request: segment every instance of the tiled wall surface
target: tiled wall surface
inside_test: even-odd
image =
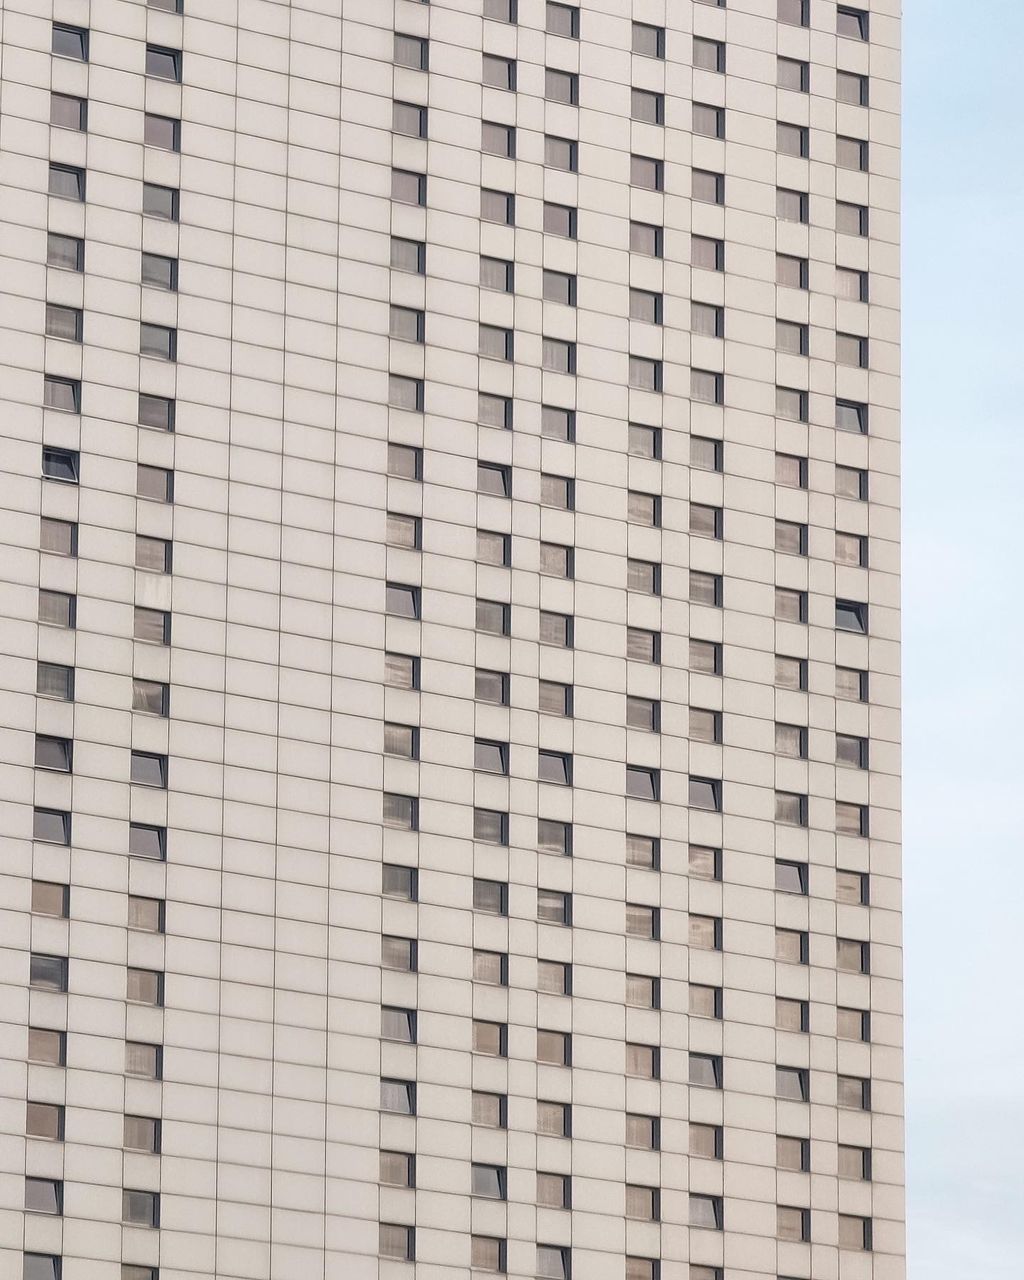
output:
[[[526,0],[216,0],[4,0],[0,43],[0,540],[0,1275],[17,1280],[465,1280],[492,1272],[566,1280],[903,1280],[899,821],[898,0],[583,0],[579,8]]]

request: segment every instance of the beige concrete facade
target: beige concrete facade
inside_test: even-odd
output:
[[[0,326],[3,330],[0,641],[0,1278],[18,1280],[465,1280],[495,1273],[549,1280],[903,1280],[899,810],[898,0],[581,0],[292,0],[14,0],[0,7]]]

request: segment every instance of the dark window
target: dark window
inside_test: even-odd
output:
[[[85,198],[86,180],[85,170],[72,166],[52,163],[49,165],[48,188],[49,195],[82,203]]]
[[[63,1182],[58,1180],[33,1177],[25,1177],[25,1209],[29,1212],[60,1216],[63,1212]]]
[[[150,183],[143,183],[143,215],[177,223],[179,216],[179,193],[177,189],[162,186]]]
[[[84,240],[70,236],[49,232],[47,239],[47,266],[81,272],[84,268]]]
[[[165,431],[173,431],[174,427],[176,402],[172,399],[144,393],[139,395],[138,408],[138,425],[146,426]]]
[[[67,958],[37,953],[32,953],[30,957],[30,984],[33,988],[56,992],[66,992],[68,988],[68,962]]]
[[[166,855],[166,827],[130,822],[129,829],[128,851],[130,855],[164,862]]]
[[[77,451],[52,448],[44,446],[42,452],[42,475],[48,479],[77,484],[79,479],[79,455]]]
[[[52,126],[79,131],[85,131],[87,127],[87,101],[79,97],[55,92],[51,92],[50,103],[50,122]]]
[[[181,148],[180,136],[181,125],[178,119],[150,113],[146,113],[144,120],[144,142],[148,146],[175,152],[179,152]]]
[[[145,70],[148,75],[180,83],[182,78],[182,51],[147,44],[146,49]]]
[[[53,54],[81,61],[88,61],[89,51],[89,33],[86,29],[61,23],[53,23],[52,32],[51,50]]]

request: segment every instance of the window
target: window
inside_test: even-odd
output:
[[[385,599],[386,613],[392,616],[416,619],[420,618],[420,608],[421,604],[420,589],[416,587],[388,582],[386,586],[386,594]]]
[[[571,1104],[547,1101],[537,1101],[537,1132],[550,1136],[571,1137]]]
[[[44,375],[43,396],[44,407],[76,414],[81,412],[81,383],[75,380],[48,375]]]
[[[840,5],[837,10],[837,35],[864,41],[869,39],[869,17],[867,12],[856,8]]]
[[[806,1069],[776,1066],[776,1096],[782,1099],[797,1101],[809,1101],[809,1073]]]
[[[515,225],[515,198],[513,194],[491,189],[481,189],[481,220],[488,221],[510,226]]]
[[[809,89],[809,63],[786,57],[778,56],[777,61],[777,85],[781,88],[806,93]]]
[[[775,867],[775,887],[777,891],[802,895],[808,895],[808,866],[803,863],[776,860]]]
[[[635,1007],[653,1009],[660,1008],[660,985],[658,979],[647,975],[626,973],[625,998],[626,1004]],[[656,938],[660,936],[657,929],[657,909],[646,909],[654,912],[655,932],[647,936]],[[629,914],[631,907],[627,905],[627,932],[629,932]]]
[[[60,1216],[63,1212],[63,1182],[58,1180],[33,1177],[25,1177],[25,1209],[29,1212]]]
[[[628,696],[626,700],[626,722],[628,727],[651,732],[658,732],[660,723],[660,703],[652,699],[632,696]]]
[[[776,1158],[778,1167],[785,1170],[797,1172],[807,1172],[810,1168],[810,1139],[784,1136],[779,1135],[776,1140],[777,1152]]]
[[[775,479],[777,484],[787,487],[800,488],[807,488],[807,462],[806,458],[776,452],[775,459]]]
[[[578,76],[573,73],[545,68],[545,98],[551,101],[571,105],[578,105]],[[547,159],[545,163],[554,163]]]
[[[782,122],[777,122],[777,150],[779,154],[806,158],[809,154],[809,128]]]
[[[836,404],[836,428],[862,434],[867,434],[868,428],[868,405],[859,402],[837,399]]]
[[[475,1271],[504,1274],[506,1270],[506,1243],[503,1239],[476,1235],[471,1235],[471,1265]]]
[[[133,678],[132,710],[164,717],[169,715],[169,686],[163,683],[137,678]]]
[[[67,919],[69,914],[70,890],[69,885],[33,879],[31,893],[31,909],[34,914],[44,915],[59,919]]]
[[[414,1082],[402,1080],[381,1078],[381,1110],[398,1114],[411,1115],[416,1115],[416,1087]]]
[[[159,934],[164,932],[165,903],[161,900],[134,895],[128,895],[128,927],[140,931]]]
[[[870,973],[870,948],[867,942],[851,939],[838,938],[836,944],[836,961],[837,969],[841,971],[866,974]]]
[[[68,811],[37,807],[33,811],[33,840],[66,846],[71,844],[71,813]]]
[[[688,943],[691,948],[703,950],[722,950],[722,920],[717,917],[694,915],[690,914],[688,924]]]
[[[780,1240],[801,1242],[810,1240],[810,1210],[805,1208],[782,1206],[777,1206],[777,1234]]]
[[[647,663],[656,664],[660,662],[660,633],[632,627],[628,627],[627,632],[627,644],[626,655],[628,659]]]
[[[663,228],[648,224],[630,221],[630,239],[629,246],[631,252],[654,258],[663,258]]]
[[[844,136],[836,136],[836,163],[838,167],[861,172],[867,172],[869,168],[869,143],[865,140]]]
[[[807,592],[775,587],[775,616],[778,620],[796,623],[807,623]]]
[[[807,759],[807,729],[801,726],[782,723],[775,723],[775,748],[776,754],[792,758]]]
[[[838,1243],[840,1249],[857,1250],[872,1250],[872,1223],[870,1218],[856,1216],[839,1213],[839,1232]]]
[[[691,740],[710,743],[718,743],[722,741],[721,718],[721,712],[691,707],[689,713],[689,736]]]
[[[632,455],[656,460],[661,458],[661,429],[631,423],[628,427],[628,452]]]
[[[29,1101],[26,1106],[26,1121],[25,1128],[26,1136],[52,1141],[63,1141],[64,1131],[64,1106],[54,1104],[36,1103]]]
[[[630,181],[633,186],[654,191],[664,191],[664,166],[661,160],[633,154],[630,160]]]
[[[654,1079],[660,1078],[660,1070],[659,1051],[656,1046],[637,1043],[626,1042],[626,1049],[625,1070],[626,1074],[637,1078]]]
[[[724,1222],[723,1202],[722,1197],[692,1194],[692,1192],[689,1196],[689,1224],[693,1227],[704,1228],[722,1231]]]
[[[572,964],[548,960],[537,960],[537,989],[541,992],[557,995],[570,995],[572,990]]]
[[[389,319],[389,333],[391,338],[421,344],[424,340],[424,313],[419,310],[391,305]]]
[[[660,1220],[660,1209],[658,1192],[657,1188],[632,1184],[625,1184],[625,1217],[651,1222]]]
[[[508,635],[510,627],[510,606],[504,603],[493,601],[477,599],[476,604],[475,625],[477,630],[486,633],[496,635]]]
[[[126,998],[128,1002],[158,1007],[163,1006],[163,974],[152,970],[129,967],[126,971]]]
[[[538,1205],[559,1209],[567,1209],[571,1207],[571,1176],[552,1173],[538,1172],[536,1176],[536,1197]]]
[[[865,634],[868,632],[868,607],[866,603],[837,599],[836,603],[835,626],[839,629]]]
[[[37,953],[32,953],[30,957],[30,986],[36,989],[62,993],[68,990],[68,962],[67,958]]]
[[[537,1034],[537,1048],[536,1053],[538,1062],[560,1066],[571,1066],[571,1034],[557,1031],[538,1029]]]
[[[166,431],[173,431],[175,419],[175,400],[163,397],[144,393],[139,395],[137,418],[140,425]]]
[[[665,32],[663,28],[634,21],[632,25],[632,52],[644,56],[661,59],[665,58]]]
[[[384,722],[384,754],[410,759],[418,759],[418,729],[413,726],[390,722]]]
[[[86,29],[66,24],[54,22],[52,26],[51,45],[51,52],[55,55],[86,62],[89,56],[89,33]]]
[[[61,1280],[62,1274],[62,1258],[56,1255],[33,1253],[25,1252],[24,1257],[22,1280]]]
[[[694,402],[721,405],[724,401],[724,378],[722,374],[714,372],[696,369],[691,369],[690,382],[690,396]]]
[[[541,433],[546,438],[572,442],[575,438],[575,410],[544,405],[541,411]],[[560,273],[545,272],[545,290],[547,286],[547,275],[560,275]],[[574,281],[576,277],[566,276],[565,280]],[[571,485],[571,481],[564,479],[565,486]],[[546,505],[563,505],[562,503],[552,504],[547,502]],[[562,480],[561,476],[550,478]],[[573,290],[573,304],[575,299]]]
[[[166,221],[177,222],[179,217],[179,190],[148,183],[144,183],[143,188],[143,214]]]
[[[775,796],[775,821],[781,824],[803,826],[807,826],[807,796],[795,793],[776,791]]]
[[[415,1157],[408,1153],[396,1151],[381,1150],[379,1156],[379,1179],[381,1183],[401,1187],[415,1187]]]
[[[723,1152],[723,1131],[720,1126],[690,1122],[689,1127],[689,1153],[692,1157],[707,1159],[721,1159]]]
[[[780,553],[798,555],[807,555],[807,525],[776,519],[775,524],[775,550]]]
[[[838,1150],[838,1174],[840,1178],[862,1181],[871,1181],[871,1153],[869,1149],[855,1146],[839,1145]]]
[[[504,90],[516,90],[516,65],[515,60],[507,58],[484,54],[482,61],[482,84]]]
[[[660,842],[657,837],[635,834],[626,834],[626,861],[627,865],[656,869],[660,866]]]
[[[627,590],[649,595],[660,595],[660,564],[629,558],[627,562]]]
[[[120,1280],[159,1280],[158,1268],[140,1265],[121,1263]],[[155,7],[168,7],[176,0],[158,0],[154,5],[154,0],[147,1]],[[178,0],[179,5],[182,0]]]
[[[393,103],[392,120],[392,130],[396,133],[419,138],[427,138],[427,108],[411,103],[397,101]]]
[[[157,1045],[128,1041],[125,1047],[125,1074],[155,1080],[162,1078],[162,1048]]]
[[[714,40],[694,36],[692,44],[692,67],[719,73],[725,72],[726,48],[724,43]]]
[[[80,272],[84,270],[84,240],[51,232],[47,238],[47,266]]]
[[[569,1247],[538,1244],[536,1258],[537,1269],[536,1275],[544,1280],[570,1280],[571,1274],[571,1252]]]
[[[837,1034],[839,1038],[866,1043],[870,1043],[870,1014],[866,1011],[850,1008],[838,1008],[837,1013]]]
[[[659,914],[657,908],[641,904],[626,903],[625,908],[625,933],[630,936],[656,940],[659,936]]]
[[[476,537],[476,558],[479,563],[502,567],[508,566],[511,561],[511,535],[478,529]]]
[[[781,655],[775,655],[775,683],[778,687],[794,690],[805,690],[807,686],[807,660]]]
[[[418,808],[416,798],[411,796],[385,792],[383,796],[383,822],[385,826],[406,830],[418,830]]]
[[[544,370],[564,374],[574,374],[576,367],[576,346],[574,342],[546,337],[542,337],[542,366]]]
[[[388,512],[386,518],[386,540],[389,545],[411,549],[418,549],[420,545],[421,522],[419,518],[394,512]]]
[[[502,1166],[495,1166],[473,1163],[471,1167],[471,1193],[475,1196],[502,1200],[506,1200],[506,1169]]]
[[[418,874],[415,868],[408,867],[395,864],[384,863],[382,869],[382,895],[401,900],[413,902],[418,901]]]
[[[391,248],[390,265],[392,269],[423,275],[425,271],[426,247],[424,243],[392,236],[390,244]]]
[[[427,180],[426,175],[411,171],[393,168],[391,172],[391,198],[398,202],[424,207],[426,203],[427,189]]]
[[[180,83],[182,78],[182,54],[180,50],[175,50],[147,44],[145,70],[147,75]]]
[[[846,202],[838,201],[836,205],[836,229],[838,233],[861,237],[868,236],[869,216],[867,207]]]
[[[835,469],[835,486],[836,496],[861,501],[866,501],[868,496],[868,474],[866,470],[837,465]]]
[[[723,1280],[723,1269],[717,1267],[698,1265],[691,1265],[689,1269],[689,1280]]]
[[[626,1145],[630,1147],[648,1150],[658,1150],[660,1146],[659,1121],[657,1117],[634,1113],[627,1113],[625,1119],[625,1137]]]
[[[693,200],[706,203],[721,205],[725,203],[725,179],[723,174],[694,169],[691,176],[691,195]],[[714,269],[723,270],[722,266]],[[691,242],[695,237],[691,237]]]
[[[28,1031],[28,1061],[53,1065],[64,1065],[66,1032],[30,1027]]]
[[[146,113],[144,119],[144,141],[146,145],[174,152],[180,152],[181,147],[180,140],[181,123],[178,119],[150,113]]]
[[[539,921],[563,925],[571,925],[571,895],[554,890],[539,888],[537,892],[537,917]]]
[[[506,1127],[505,1110],[506,1099],[504,1095],[477,1091],[474,1090],[472,1096],[472,1117],[473,1123],[488,1127],[501,1129]]]
[[[793,222],[808,223],[808,194],[788,189],[777,188],[777,216],[780,220]]]
[[[631,116],[635,120],[657,125],[664,125],[664,94],[633,88],[631,92]]]
[[[539,642],[563,648],[572,648],[574,641],[573,617],[549,611],[541,610],[539,614]]]
[[[72,166],[50,163],[48,174],[48,193],[55,197],[80,202],[85,200],[86,170]]]
[[[170,643],[171,614],[163,611],[135,606],[134,613],[133,637],[138,641],[166,645]]]
[[[691,877],[705,880],[718,881],[722,879],[721,868],[721,850],[703,846],[688,845],[688,870]]]
[[[490,325],[480,324],[478,332],[478,350],[481,357],[505,361],[511,361],[514,357],[514,340],[512,330]]]
[[[798,1033],[806,1033],[809,1029],[809,1005],[807,1001],[777,997],[775,1003],[775,1024],[777,1029]]]
[[[867,272],[848,268],[836,267],[836,288],[837,296],[843,299],[858,302],[868,302],[868,288],[869,278]],[[846,429],[860,430],[859,425],[854,424],[846,427]],[[837,426],[843,425],[838,422],[839,415],[837,407]]]
[[[571,207],[545,202],[543,209],[543,229],[545,233],[571,239],[576,239],[577,210]]]
[[[515,23],[517,18],[517,0],[484,0],[483,10],[485,17],[508,23]]]
[[[379,1226],[379,1253],[381,1257],[407,1261],[415,1260],[415,1227],[381,1222]]]
[[[725,313],[723,307],[705,303],[691,302],[691,332],[708,337],[719,338],[724,336],[724,327]]]
[[[779,286],[806,290],[808,286],[808,260],[804,258],[776,254],[776,282]]]
[[[402,1043],[415,1044],[417,1040],[416,1015],[414,1010],[391,1006],[381,1006],[381,1038]]]
[[[795,389],[776,386],[776,413],[778,417],[794,421],[806,422],[808,418],[808,397],[807,392]]]
[[[488,426],[503,430],[510,430],[512,426],[512,399],[489,394],[480,393],[478,397],[478,422],[483,426]]]
[[[417,960],[416,943],[414,939],[390,935],[382,935],[381,946],[381,966],[385,968],[406,972],[415,972],[417,968]]]
[[[663,303],[662,294],[639,289],[631,288],[629,296],[629,313],[631,319],[653,324],[662,324]]]
[[[654,801],[660,799],[660,770],[650,769],[627,765],[625,781],[626,795],[638,799]]]
[[[654,392],[660,392],[662,388],[662,366],[661,361],[630,355],[628,369],[629,386],[635,389]]]
[[[780,352],[797,355],[806,355],[808,351],[808,325],[776,320],[776,347]]]
[[[483,256],[480,260],[480,283],[481,287],[503,292],[510,293],[514,291],[514,266],[511,261]]]
[[[144,1116],[125,1115],[123,1127],[123,1146],[127,1149],[153,1153],[160,1153],[160,1120]]]
[[[836,760],[837,764],[865,770],[868,766],[868,739],[860,737],[836,733]]]
[[[176,353],[177,333],[176,329],[165,326],[147,323],[141,323],[140,328],[140,355],[172,361],[176,360]]]
[[[54,126],[79,131],[85,131],[87,127],[87,104],[85,99],[51,91],[50,102],[50,123]]]
[[[691,235],[691,262],[693,266],[713,271],[724,272],[725,250],[724,241],[703,236]]]
[[[723,513],[721,508],[691,502],[689,506],[689,517],[688,526],[690,535],[715,539],[721,539],[723,528]]]
[[[490,741],[477,738],[474,744],[474,768],[480,770],[504,775],[508,775],[508,744]]]
[[[554,0],[547,0],[546,9],[546,31],[550,34],[575,39],[579,39],[579,7],[554,2]]]
[[[473,838],[479,842],[503,846],[508,845],[508,816],[506,812],[479,808],[474,808],[473,815]]]
[[[722,579],[720,575],[712,574],[694,570],[689,571],[689,587],[688,598],[692,603],[718,607],[722,606]]]
[[[842,1108],[864,1110],[870,1110],[870,1081],[864,1078],[851,1076],[837,1075],[837,1105]]]
[[[78,527],[77,523],[43,517],[40,521],[40,550],[54,554],[72,557],[77,556]]]
[[[481,1020],[474,1020],[472,1024],[472,1051],[486,1055],[503,1057],[507,1056],[507,1029],[505,1024]]]
[[[632,523],[649,527],[660,527],[661,521],[661,501],[659,495],[630,490],[627,495],[627,519]]]
[[[837,870],[836,875],[836,895],[837,901],[855,905],[867,905],[869,901],[869,875],[865,873]]]
[[[72,772],[72,743],[69,739],[38,734],[35,738],[34,762],[36,767],[65,773]]]
[[[837,101],[853,105],[864,106],[869,105],[869,80],[868,76],[846,71],[837,71],[836,80],[836,95]]]
[[[477,669],[475,673],[475,699],[482,701],[492,703],[496,705],[509,705],[509,678],[507,673],[481,669]]]
[[[808,0],[778,0],[778,19],[782,22],[794,25],[803,26],[808,26]]]
[[[538,754],[538,781],[565,786],[572,785],[572,755],[542,750]]]
[[[429,44],[427,40],[419,37],[396,32],[394,36],[393,57],[395,64],[421,70],[427,70],[429,65]]]

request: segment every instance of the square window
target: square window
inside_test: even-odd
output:
[[[394,101],[392,111],[392,129],[394,133],[419,138],[427,138],[427,108],[413,103]]]
[[[482,61],[482,84],[504,90],[516,90],[516,65],[515,60],[484,53]]]
[[[807,686],[807,660],[781,655],[775,655],[775,683],[778,687],[794,690],[805,690]]]
[[[512,426],[512,399],[483,393],[478,395],[478,421],[480,425],[492,427],[501,430],[510,430]]]
[[[663,162],[657,159],[633,154],[630,160],[630,181],[633,186],[654,191],[664,191],[664,169]]]
[[[544,405],[541,411],[541,434],[546,438],[570,442],[575,440],[575,410]],[[576,277],[564,277],[573,281]],[[549,273],[545,272],[545,280]]]
[[[807,623],[807,593],[800,591],[775,587],[775,616],[778,620],[796,623]]]
[[[475,1091],[472,1095],[472,1123],[491,1128],[501,1129],[506,1127],[505,1112],[506,1096],[499,1094]]]
[[[44,375],[43,402],[46,408],[77,414],[81,412],[81,383],[76,380],[48,375]]]
[[[835,488],[836,496],[859,501],[866,501],[868,496],[868,471],[849,467],[837,465],[835,469]]]
[[[537,1132],[550,1136],[571,1137],[571,1104],[547,1101],[537,1101]]]
[[[654,940],[659,937],[659,918],[657,908],[641,904],[626,903],[625,908],[625,935]]]
[[[691,502],[689,506],[689,516],[688,527],[690,535],[715,539],[721,539],[723,531],[723,513],[721,508]]]
[[[776,519],[775,524],[775,549],[778,553],[807,556],[807,525]]]
[[[778,0],[777,12],[779,21],[792,25],[807,26],[809,21],[808,12],[808,0]]]
[[[656,664],[660,662],[660,637],[659,633],[629,626],[627,630],[627,648],[626,655],[628,659],[647,663]]]
[[[162,1079],[162,1046],[144,1043],[128,1041],[125,1047],[125,1074],[155,1080]]]
[[[665,58],[665,33],[664,28],[634,21],[632,25],[632,52],[643,56],[661,59]]]
[[[869,106],[869,80],[868,76],[845,71],[837,71],[836,80],[836,95],[837,101],[853,105],[864,106]]]
[[[837,1079],[837,1106],[848,1109],[870,1110],[870,1082],[866,1079],[858,1077],[839,1075]]]
[[[660,1070],[659,1051],[656,1046],[638,1043],[626,1043],[625,1073],[629,1076],[647,1079],[660,1079]]]
[[[807,759],[807,729],[801,726],[781,723],[775,723],[775,751],[777,755],[793,758]]]
[[[706,1159],[722,1159],[723,1149],[723,1132],[721,1126],[690,1122],[689,1127],[689,1156]]]
[[[724,42],[694,36],[692,44],[692,67],[723,74],[726,68],[726,48]]]
[[[776,386],[776,416],[793,421],[806,422],[808,418],[808,395],[805,391]]]
[[[478,842],[504,846],[508,845],[508,814],[502,811],[479,808],[474,808],[473,815],[473,838]]]
[[[515,197],[510,193],[495,190],[483,189],[481,193],[481,211],[480,215],[482,220],[510,226],[515,225]]]
[[[30,1027],[28,1031],[28,1061],[61,1066],[65,1061],[65,1045],[66,1033],[42,1028]]]
[[[626,865],[655,869],[660,866],[660,842],[657,837],[635,834],[627,834],[625,838],[626,842]]]
[[[150,113],[146,113],[144,119],[144,142],[148,146],[175,152],[180,152],[181,147],[180,138],[181,125],[179,120],[168,117]]]
[[[483,256],[480,260],[480,287],[508,293],[514,292],[514,264],[507,260]]]
[[[393,51],[393,59],[395,64],[420,70],[427,70],[429,63],[428,59],[429,45],[427,40],[414,36],[396,32],[394,36]]]
[[[776,1096],[783,1099],[798,1101],[809,1101],[809,1072],[805,1069],[776,1066]]]
[[[424,342],[424,313],[419,310],[391,305],[389,316],[389,334],[391,338],[398,340],[419,343]]]
[[[693,200],[718,205],[723,205],[725,201],[725,178],[723,174],[703,170],[693,169],[691,176],[691,195]],[[691,243],[697,237],[691,237]],[[724,269],[719,266],[718,270]]]
[[[130,895],[128,899],[128,927],[139,931],[161,934],[164,932],[165,903],[159,899]]]
[[[808,344],[809,336],[808,325],[776,320],[776,348],[781,352],[794,355],[806,355],[808,351]]]
[[[663,228],[653,225],[630,221],[630,251],[635,253],[654,258],[663,258]]]
[[[782,929],[776,929],[776,959],[785,963],[808,964],[808,936],[806,932]]]
[[[571,924],[571,895],[557,891],[540,888],[537,892],[537,917],[539,921],[562,925]]]
[[[571,964],[548,960],[537,960],[537,985],[538,991],[558,995],[570,995],[572,990],[571,971]]]
[[[724,271],[725,253],[724,241],[699,235],[691,235],[691,264],[695,267],[720,272]]]
[[[780,1240],[801,1242],[810,1240],[810,1211],[804,1208],[783,1206],[777,1206],[777,1234]]]
[[[840,399],[836,400],[836,428],[861,434],[866,434],[868,430],[868,406],[863,403]]]
[[[58,1180],[34,1177],[25,1177],[25,1198],[24,1207],[27,1212],[60,1216],[63,1212],[63,1182]]]
[[[415,1187],[415,1157],[409,1153],[396,1151],[381,1150],[379,1157],[379,1180],[383,1184],[401,1187]]]
[[[54,268],[82,272],[84,268],[84,240],[74,237],[50,232],[47,237],[47,265]]]
[[[391,169],[391,198],[397,202],[422,207],[426,207],[427,189],[427,179],[425,174],[399,169]]]
[[[689,571],[689,587],[688,598],[692,603],[718,607],[722,607],[722,579],[720,575],[712,574],[694,570]]]
[[[721,868],[721,850],[704,846],[688,845],[688,871],[691,877],[712,881],[720,881],[722,877]]]
[[[385,826],[405,830],[418,830],[418,805],[415,797],[394,793],[384,792],[383,797],[383,822]]]
[[[84,169],[66,165],[50,163],[48,174],[48,193],[55,197],[83,203],[85,197],[86,177]]]
[[[664,125],[664,94],[633,88],[631,92],[631,116],[635,120],[656,125]]]
[[[71,557],[77,556],[78,525],[69,521],[60,520],[43,517],[40,521],[40,551]]]
[[[717,711],[691,707],[689,713],[689,736],[692,741],[711,743],[718,743],[722,742],[721,713]]]
[[[808,260],[804,258],[776,254],[776,282],[779,286],[806,290],[808,286]]]
[[[568,105],[577,105],[579,84],[577,75],[569,72],[545,68],[545,98],[551,101]],[[547,159],[545,163],[554,163]]]
[[[549,611],[541,610],[539,614],[539,628],[538,637],[541,644],[548,644],[562,648],[572,648],[574,643],[573,620],[571,616]]]
[[[691,302],[691,332],[707,337],[718,338],[724,337],[725,312],[723,307],[711,304],[696,302]]]
[[[691,399],[699,403],[721,405],[724,401],[724,376],[720,373],[696,369],[691,369],[690,388]]]
[[[837,1037],[865,1043],[870,1043],[870,1015],[867,1011],[850,1008],[838,1008],[837,1013]]]
[[[838,201],[836,205],[836,229],[838,233],[865,238],[868,234],[869,216],[867,207],[846,202]]]
[[[625,1142],[628,1147],[647,1150],[658,1150],[660,1146],[659,1122],[658,1117],[635,1113],[627,1113],[625,1117]]]
[[[415,1010],[391,1006],[382,1006],[381,1013],[380,1033],[382,1039],[404,1043],[415,1044],[417,1040],[416,1017]]]
[[[543,229],[546,234],[550,234],[564,238],[576,239],[577,210],[571,207],[545,202],[543,209]]]
[[[572,478],[545,473],[541,474],[541,501],[543,505],[554,507],[564,510],[572,510],[574,506],[574,488]]]
[[[644,290],[631,288],[629,295],[629,315],[632,320],[653,324],[662,324],[663,301],[661,294]]]
[[[37,953],[31,953],[30,958],[30,987],[37,989],[63,993],[68,990],[68,958]]]
[[[392,269],[418,274],[425,274],[426,247],[424,243],[392,236],[390,244],[390,265]]]
[[[807,462],[806,458],[776,452],[775,459],[775,482],[781,486],[797,488],[807,488]]]
[[[60,1256],[55,1255],[25,1252],[24,1257],[22,1280],[62,1280],[62,1260]]]
[[[553,0],[547,0],[545,30],[550,34],[575,39],[579,39],[579,7],[558,3]]]
[[[159,1154],[161,1148],[160,1120],[145,1116],[125,1115],[123,1126],[123,1146],[127,1149]]]
[[[68,811],[37,807],[33,811],[33,840],[66,846],[71,844],[71,813]]]
[[[171,222],[177,222],[179,218],[179,190],[150,183],[143,183],[143,207],[142,211],[145,216],[152,217]]]
[[[537,1034],[537,1061],[551,1065],[562,1066],[571,1066],[571,1034],[563,1032],[538,1029]]]
[[[725,108],[717,106],[695,102],[692,105],[692,128],[694,134],[715,138],[725,138]]]
[[[180,83],[182,78],[182,51],[147,44],[145,60],[145,74],[151,76]]]
[[[777,136],[776,149],[779,154],[805,158],[809,155],[809,131],[807,127],[795,125],[784,122],[777,122]]]
[[[85,99],[51,91],[50,100],[50,122],[52,126],[79,131],[85,131],[87,127],[87,104]]]
[[[627,562],[627,589],[641,594],[654,595],[660,595],[660,565],[653,563],[630,558]]]
[[[807,896],[808,891],[808,866],[803,863],[776,860],[775,867],[775,887],[776,891]]]
[[[836,601],[835,628],[863,634],[868,634],[868,607],[865,603],[839,599]]]
[[[630,696],[626,700],[626,722],[628,727],[656,733],[659,729],[660,717],[660,703],[653,699]]]
[[[382,1078],[380,1105],[382,1111],[406,1115],[416,1115],[416,1087],[414,1082],[403,1080]]]
[[[722,785],[721,781],[690,776],[688,787],[688,803],[690,807],[722,812]]]
[[[867,41],[869,37],[869,16],[867,12],[852,7],[840,5],[837,10],[837,35],[863,41]]]
[[[689,1196],[689,1224],[693,1227],[711,1229],[721,1231],[724,1223],[723,1202],[721,1197],[691,1194]]]
[[[538,707],[541,712],[561,716],[571,716],[573,712],[573,686],[564,683],[544,680],[539,680],[538,685]]]
[[[379,1253],[381,1257],[411,1262],[415,1257],[415,1227],[381,1222],[379,1226]]]
[[[628,452],[632,455],[656,460],[661,458],[661,429],[659,428],[630,423],[628,427]]]
[[[169,714],[169,685],[159,682],[133,678],[132,710],[165,717]]]
[[[779,220],[800,223],[807,223],[809,216],[808,204],[809,198],[807,193],[796,191],[789,189],[777,188],[777,207],[776,212]]]
[[[507,362],[514,358],[514,339],[512,330],[490,325],[480,324],[478,332],[478,352],[482,357]]]
[[[869,890],[869,874],[865,873],[837,870],[836,875],[836,895],[837,901],[854,905],[867,905],[870,899]]]
[[[31,890],[31,909],[34,914],[48,916],[59,919],[67,919],[69,914],[70,890],[69,885],[33,879]]]
[[[659,1220],[660,1216],[659,1196],[657,1188],[631,1184],[625,1184],[625,1217],[650,1222]]]
[[[384,863],[382,869],[382,895],[402,900],[414,902],[418,900],[418,873],[416,869],[396,864]]]
[[[809,1005],[807,1001],[777,997],[775,1003],[776,1014],[775,1023],[777,1029],[798,1033],[806,1033],[809,1029]]]
[[[807,826],[807,797],[801,794],[787,792],[775,791],[775,821],[781,824],[797,826]]]
[[[485,17],[512,24],[516,22],[517,16],[517,0],[484,0],[483,10]]]
[[[777,85],[781,88],[804,93],[809,91],[809,62],[778,56],[777,61]]]
[[[89,32],[85,29],[67,24],[54,22],[52,26],[51,45],[51,52],[55,55],[85,62],[89,56]]]
[[[177,333],[176,329],[161,325],[142,323],[140,327],[140,355],[170,361],[176,360]]]
[[[657,801],[660,796],[660,774],[658,770],[626,765],[626,795],[641,800]]]

